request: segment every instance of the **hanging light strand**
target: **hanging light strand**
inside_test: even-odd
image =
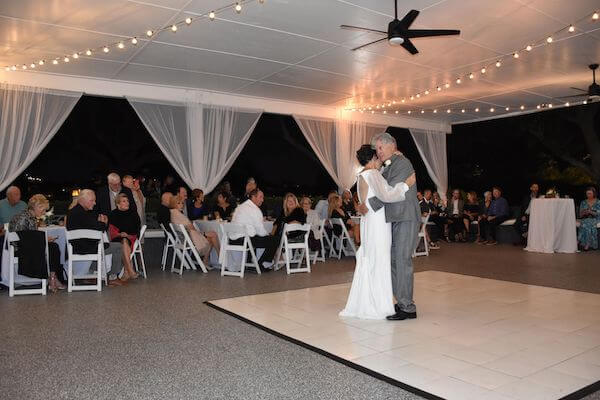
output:
[[[175,34],[180,27],[188,26],[202,17],[206,17],[211,21],[215,19],[216,15],[231,10],[238,14],[242,12],[243,6],[255,0],[243,0],[233,2],[211,11],[194,17],[187,17],[180,21],[155,29],[147,29],[144,33],[121,39],[121,40],[96,47],[88,47],[83,50],[70,53],[61,57],[53,57],[40,58],[30,63],[22,64],[21,69],[26,70],[28,65],[35,64],[41,66],[45,64],[45,59],[52,59],[52,65],[57,65],[62,62],[67,63],[74,59],[80,59],[80,55],[92,56],[92,54],[104,54],[109,53],[111,48],[125,49],[127,44],[134,46],[138,44],[141,37],[153,38],[163,31],[169,31]],[[4,67],[5,71],[16,71],[18,68],[9,65]],[[257,0],[260,5],[264,4],[264,0]]]
[[[588,21],[596,22],[600,20],[598,16],[599,11],[595,11],[586,15],[578,20],[568,24],[553,32],[544,36],[537,40],[528,42],[525,46],[505,54],[486,65],[483,65],[480,69],[480,74],[483,75],[490,71],[492,66],[494,69],[501,68],[505,62],[510,60],[518,62],[521,58],[520,56],[530,52],[535,49],[545,46],[553,45],[556,41],[556,37],[566,33],[570,35],[577,31],[577,27],[581,22]],[[449,82],[445,82],[423,91],[433,93],[440,92],[444,89],[448,89],[451,86]],[[472,71],[466,73],[455,78],[457,85],[467,79],[474,81],[476,76]],[[421,97],[415,93],[404,97],[411,100]],[[358,110],[365,106],[359,107],[355,105],[345,109],[347,110]]]

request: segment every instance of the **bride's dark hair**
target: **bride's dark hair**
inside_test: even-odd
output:
[[[376,154],[376,152],[369,144],[365,144],[361,146],[361,148],[356,152],[357,158],[358,160],[361,165],[364,166],[373,159],[373,158]]]

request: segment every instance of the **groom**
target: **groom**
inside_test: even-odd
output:
[[[386,222],[391,223],[392,228],[391,268],[393,292],[397,302],[395,306],[395,314],[385,317],[389,320],[396,320],[413,319],[417,317],[416,307],[413,300],[413,284],[414,278],[413,274],[412,255],[417,245],[421,216],[416,193],[416,185],[412,185],[406,195],[405,201],[390,203],[384,203],[375,197],[368,199],[374,212],[385,206]],[[391,187],[400,182],[404,182],[414,171],[412,164],[405,156],[398,152],[396,141],[390,134],[384,132],[373,137],[371,144],[375,149],[378,157],[383,163],[382,175]]]

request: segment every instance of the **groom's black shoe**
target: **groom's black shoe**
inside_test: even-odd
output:
[[[390,321],[396,321],[408,319],[413,319],[417,318],[417,313],[415,312],[405,312],[399,309],[400,308],[396,305],[395,304],[396,313],[393,315],[387,316],[386,319]]]

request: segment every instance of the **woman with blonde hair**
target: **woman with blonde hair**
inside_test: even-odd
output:
[[[13,217],[9,224],[9,232],[16,232],[30,230],[38,230],[38,222],[45,214],[49,207],[49,202],[45,196],[41,194],[35,194],[29,199],[27,208]],[[60,252],[58,244],[54,242],[57,237],[48,237],[48,249],[50,277],[48,287],[50,291],[55,292],[59,289],[65,289],[65,286],[60,282],[58,278],[62,273],[63,268],[60,262]]]
[[[291,224],[291,223],[304,224],[306,223],[306,214],[299,204],[297,197],[292,193],[287,193],[283,199],[283,209],[281,214],[274,223],[272,234],[274,236],[279,236],[283,233],[283,228],[286,223]],[[289,235],[293,237],[295,235]]]
[[[329,197],[329,210],[328,215],[330,219],[338,218],[342,220],[347,227],[348,232],[351,237],[354,241],[357,246],[361,245],[360,244],[360,225],[353,222],[351,218],[347,215],[343,209],[343,202],[341,196],[336,194]],[[342,228],[338,225],[333,225],[333,231],[337,237],[342,234]]]
[[[198,252],[208,266],[211,249],[214,247],[218,255],[219,253],[219,242],[217,234],[214,232],[207,232],[203,234],[197,230],[193,224],[182,212],[184,204],[184,200],[178,195],[171,198],[169,205],[171,216],[171,224],[182,224],[188,232],[193,243]]]
[[[134,271],[130,257],[132,249],[140,228],[140,221],[137,212],[130,209],[129,198],[125,193],[119,193],[115,199],[116,208],[110,212],[108,218],[109,228],[108,232],[111,241],[121,243],[122,255],[122,259],[124,267],[124,273],[121,280],[126,281],[130,279],[137,279],[139,275]]]

